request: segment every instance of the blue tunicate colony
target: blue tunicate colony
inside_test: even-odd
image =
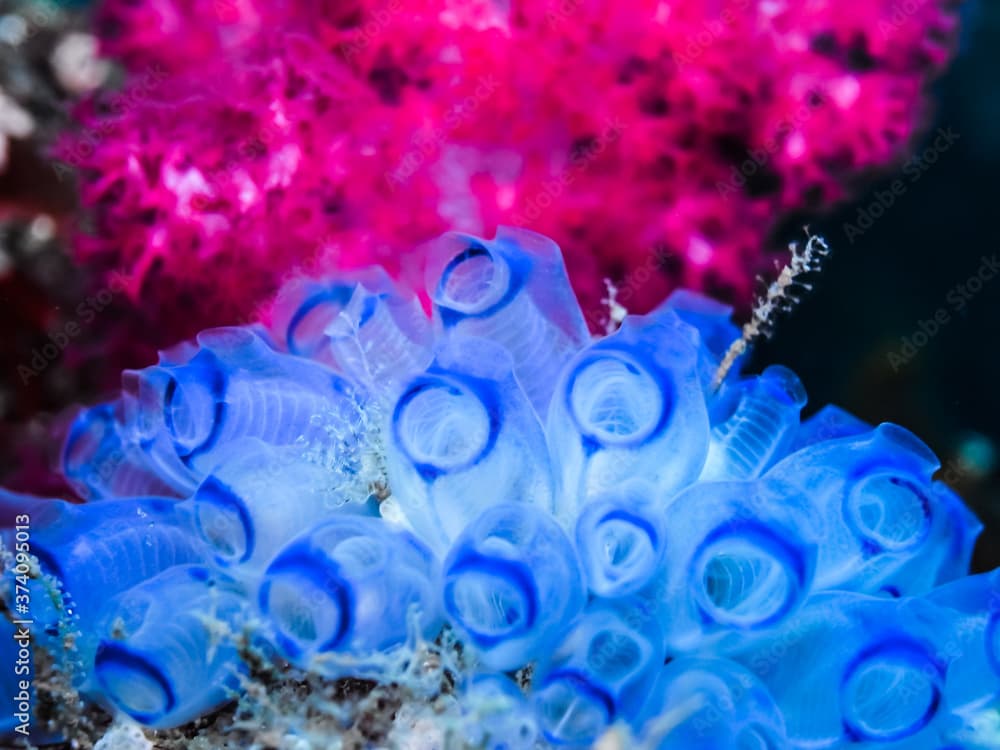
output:
[[[238,693],[245,670],[229,634],[253,625],[254,638],[294,665],[334,678],[359,675],[393,681],[379,656],[408,646],[413,629],[431,639],[447,625],[462,644],[467,669],[455,686],[460,701],[504,707],[485,712],[470,745],[495,748],[587,747],[617,722],[650,748],[764,750],[841,747],[929,748],[996,747],[988,726],[1000,691],[1000,573],[965,578],[979,523],[946,486],[932,479],[939,462],[919,439],[895,424],[872,427],[831,406],[800,422],[806,394],[795,375],[781,366],[711,384],[725,350],[738,335],[726,307],[694,294],[677,293],[649,315],[626,317],[617,333],[591,339],[554,243],[528,231],[502,229],[493,241],[449,234],[429,247],[428,293],[434,315],[378,273],[290,284],[280,297],[273,326],[211,329],[144,370],[125,372],[120,399],[82,411],[66,438],[61,467],[86,504],[3,494],[4,545],[16,550],[15,516],[30,516],[39,572],[32,578],[35,644],[60,652],[67,629],[77,633],[70,660],[81,695],[150,727],[174,727],[209,712]],[[516,683],[512,675],[529,664],[530,686]]]

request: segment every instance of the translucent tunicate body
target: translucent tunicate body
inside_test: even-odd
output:
[[[539,731],[533,710],[521,689],[506,674],[474,674],[469,680],[462,695],[462,703],[466,709],[464,737],[469,746],[489,750],[536,750],[539,740]]]
[[[994,571],[954,581],[925,596],[926,601],[956,615],[958,624],[954,637],[944,640],[946,653],[949,662],[945,682],[944,691],[949,705],[955,709],[973,713],[978,709],[994,706],[1000,695],[1000,571]]]
[[[329,675],[351,674],[352,662],[405,643],[413,622],[427,636],[439,626],[438,566],[430,551],[407,532],[391,528],[381,519],[339,514],[319,524],[291,542],[273,560],[262,577],[256,605],[273,630],[275,643],[287,658],[303,667],[319,669]],[[335,658],[339,653],[345,657],[341,662]]]
[[[921,601],[878,598],[855,593],[833,592],[817,596],[782,628],[766,637],[746,642],[734,657],[756,674],[774,698],[783,713],[789,739],[794,747],[833,748],[854,744],[934,750],[948,745],[942,733],[950,712],[944,694],[949,666],[944,635],[955,627],[955,615]]]
[[[589,338],[585,321],[572,291],[558,247],[550,239],[523,229],[500,227],[494,240],[488,241],[467,235],[451,233],[432,243],[428,249],[427,291],[434,304],[436,315],[446,333],[487,338],[503,346],[511,356],[516,376],[538,414],[544,419],[555,382],[564,364]]]
[[[100,697],[141,724],[157,728],[178,726],[214,709],[234,696],[239,685],[238,674],[242,667],[236,648],[236,638],[245,619],[246,598],[234,583],[215,577],[205,566],[185,565],[170,568],[117,596],[108,603],[102,622],[103,637],[97,647],[91,690],[98,690]]]
[[[659,571],[665,553],[667,519],[664,511],[665,502],[649,487],[640,483],[629,483],[626,487],[596,498],[585,506],[575,526],[575,541],[589,589],[597,596],[614,598],[637,592]]]
[[[695,480],[703,466],[708,446],[708,417],[698,373],[698,334],[668,311],[655,316],[626,318],[618,332],[582,350],[564,369],[551,404],[547,425],[549,446],[557,476],[557,515],[570,524],[587,501],[631,478],[641,477],[662,492],[677,490]]]
[[[772,481],[699,483],[677,495],[666,508],[668,523],[663,564],[657,577],[641,593],[659,607],[670,651],[680,653],[713,643],[723,654],[730,640],[739,640],[741,634],[763,631],[775,627],[796,612],[812,590],[818,540],[814,532],[808,498]]]
[[[840,438],[860,435],[868,432],[872,429],[871,425],[854,416],[837,406],[827,404],[810,417],[801,422],[795,434],[789,453],[794,453],[810,445]]]
[[[381,268],[350,271],[339,277],[322,280],[298,279],[283,287],[271,310],[271,328],[282,350],[326,364],[353,380],[380,393],[384,391],[390,396],[398,385],[427,366],[432,354],[433,335],[430,318],[423,310],[416,296],[393,282]]]
[[[376,286],[387,280],[381,274],[374,278],[360,278],[353,274],[327,279],[300,278],[290,281],[281,288],[272,305],[269,328],[282,351],[330,365],[334,364],[328,345],[326,329],[339,316],[356,290]]]
[[[809,445],[776,464],[765,476],[786,483],[808,497],[816,512],[817,532],[825,541],[819,548],[815,584],[818,589],[839,588],[874,593],[884,590],[896,595],[921,594],[944,580],[952,566],[967,570],[972,541],[978,532],[978,523],[944,488],[930,479],[940,465],[933,453],[911,433],[896,425],[884,424],[868,432]]]
[[[237,728],[259,719],[267,726],[255,741],[323,745],[340,741],[463,743],[492,750],[593,747],[650,750],[995,750],[1000,678],[1000,579],[995,573],[965,579],[980,524],[951,489],[933,479],[939,461],[912,435],[896,425],[872,426],[833,406],[801,420],[804,392],[794,373],[775,365],[756,375],[719,369],[739,335],[726,306],[681,290],[646,316],[626,316],[616,334],[590,340],[554,244],[528,231],[502,229],[494,241],[453,234],[429,247],[427,297],[402,289],[379,270],[338,272],[287,286],[261,325],[214,329],[161,353],[157,365],[125,374],[121,397],[78,413],[62,447],[61,470],[85,505],[0,492],[2,658],[15,669],[32,662],[27,689],[12,668],[0,676],[0,697],[17,710],[37,699],[31,741],[77,740],[74,710],[91,703],[149,727],[169,728],[203,717],[238,695]],[[0,723],[0,746],[16,745],[19,724]],[[51,717],[70,719],[63,739]]]
[[[437,550],[443,551],[481,511],[497,503],[515,501],[549,510],[552,503],[552,482],[542,427],[512,373],[509,357],[497,345],[474,339],[453,340],[448,348],[440,351],[432,367],[409,383],[393,407],[390,442],[388,448],[388,476],[394,499],[414,531]]]
[[[651,318],[668,312],[675,314],[680,320],[697,331],[700,339],[698,368],[701,382],[706,396],[711,396],[717,370],[731,344],[740,337],[740,330],[731,320],[732,308],[704,295],[685,289],[677,289],[661,305],[650,313]],[[737,359],[730,371],[731,377],[737,377],[740,359]]]
[[[730,411],[722,421],[713,425],[707,458],[701,476],[704,480],[749,479],[760,476],[770,465],[786,455],[794,439],[799,423],[799,414],[806,401],[805,392],[797,376],[786,368],[773,366],[766,369],[761,375],[741,380],[731,381],[723,386],[726,391],[721,397],[731,401]]]
[[[431,322],[414,295],[391,290],[377,292],[358,286],[341,312],[325,329],[326,340],[334,366],[353,380],[386,400],[395,397],[406,382],[427,368],[433,357],[433,338]]]
[[[38,560],[41,574],[52,578],[35,578],[32,583],[31,607],[36,629],[51,639],[62,635],[63,622],[81,635],[75,639],[72,659],[84,676],[90,673],[100,627],[109,599],[138,585],[174,566],[201,562],[206,551],[190,531],[190,519],[187,506],[172,499],[147,498],[74,505],[60,500],[5,496],[2,503],[5,516],[30,518],[31,528],[29,550]],[[2,531],[5,548],[16,549],[17,539],[16,526]]]
[[[495,669],[514,669],[548,652],[570,626],[584,604],[585,590],[575,553],[570,541],[548,512],[531,505],[506,503],[488,509],[459,536],[444,562],[443,597],[445,615],[483,663]]]
[[[120,431],[122,427],[118,415],[121,406],[114,401],[82,410],[70,425],[60,455],[60,470],[67,481],[81,497],[90,500],[147,496],[169,497],[178,490],[166,482],[149,466],[143,453],[138,447],[123,440]]]
[[[736,662],[720,658],[681,657],[670,662],[662,668],[643,708],[643,747],[653,750],[729,750],[739,749],[784,750],[790,747],[787,741],[783,717],[767,689],[756,675]]]
[[[198,335],[198,348],[186,362],[159,365],[125,374],[125,420],[130,439],[144,449],[159,472],[191,490],[221,461],[240,452],[242,440],[257,440],[275,447],[299,443],[329,446],[345,440],[357,440],[359,393],[350,383],[327,368],[307,360],[279,355],[249,329],[219,328]]]
[[[596,600],[587,609],[579,621],[551,656],[544,658],[537,670],[534,699],[542,731],[549,741],[559,746],[588,748],[612,722],[619,720],[628,722],[637,718],[659,671],[665,655],[662,631],[654,613],[640,600],[624,598],[612,602]]]
[[[337,513],[375,514],[369,503],[350,502],[338,484],[338,477],[326,468],[302,460],[296,452],[275,448],[253,441],[244,446],[245,450],[213,471],[199,486],[192,498],[195,531],[214,554],[214,562],[242,577],[259,574],[281,548],[301,533]]]

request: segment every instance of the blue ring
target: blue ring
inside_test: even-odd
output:
[[[392,424],[394,440],[423,479],[433,481],[443,474],[463,471],[475,465],[493,450],[498,439],[501,424],[500,407],[500,400],[491,381],[457,373],[429,373],[412,381],[398,401],[393,411]],[[443,388],[453,395],[462,395],[469,392],[479,402],[486,412],[489,420],[488,435],[483,447],[476,455],[460,465],[443,469],[432,463],[415,461],[406,448],[400,432],[400,418],[407,405],[423,392],[432,388]]]
[[[669,423],[676,397],[672,379],[664,375],[661,370],[646,358],[626,348],[618,346],[605,346],[592,348],[571,365],[571,373],[563,392],[565,408],[577,431],[581,435],[587,455],[607,444],[581,425],[572,404],[572,394],[577,379],[582,371],[595,362],[605,359],[615,359],[634,371],[641,371],[648,375],[659,390],[662,403],[659,419],[646,433],[632,439],[617,441],[611,447],[632,447],[648,442],[659,436]]]
[[[510,632],[498,636],[478,632],[470,629],[463,622],[463,628],[474,642],[482,648],[489,648],[501,643],[523,635],[533,627],[537,618],[540,604],[537,586],[529,567],[520,561],[487,556],[473,550],[468,550],[461,553],[448,567],[445,573],[445,585],[443,595],[446,610],[450,613],[455,611],[454,589],[455,581],[451,577],[470,572],[480,572],[493,576],[506,578],[521,590],[527,606],[523,623],[519,625]]]
[[[721,622],[702,604],[700,594],[695,594],[695,601],[700,617],[704,623],[749,630],[769,627],[780,622],[792,612],[802,598],[806,584],[806,570],[803,550],[776,533],[774,529],[757,521],[746,521],[737,523],[729,522],[717,527],[705,537],[691,558],[690,591],[703,592],[703,573],[697,564],[712,545],[726,539],[747,539],[753,544],[773,554],[792,573],[789,580],[794,589],[778,609],[762,620],[744,624],[733,622]]]
[[[843,719],[844,732],[853,741],[893,742],[911,736],[925,727],[931,720],[939,708],[942,696],[940,687],[943,683],[946,670],[945,666],[931,655],[928,650],[917,640],[907,637],[896,639],[888,639],[870,645],[856,654],[845,670],[841,682],[841,700],[843,700],[843,691],[858,669],[867,661],[878,656],[901,657],[918,665],[928,664],[933,668],[932,683],[933,692],[927,708],[922,716],[913,724],[890,734],[872,733],[853,722],[845,715]]]
[[[145,724],[152,724],[170,713],[176,707],[177,699],[172,687],[159,669],[145,657],[133,651],[122,644],[114,642],[102,641],[98,647],[95,658],[95,668],[104,693],[110,694],[108,687],[100,673],[99,668],[103,662],[114,659],[130,669],[143,673],[162,690],[166,699],[164,710],[160,713],[137,712],[125,711],[139,722]]]

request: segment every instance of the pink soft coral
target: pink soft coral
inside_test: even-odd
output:
[[[528,226],[553,237],[564,247],[574,285],[598,327],[605,276],[619,285],[619,300],[641,312],[682,284],[745,304],[775,226],[792,213],[826,207],[846,197],[859,180],[903,157],[924,117],[926,85],[947,61],[957,21],[951,3],[940,0],[682,0],[548,0],[544,2],[431,0],[215,0],[210,13],[196,0],[108,0],[103,11],[106,49],[125,60],[136,82],[111,106],[99,102],[82,112],[83,132],[64,145],[63,156],[83,174],[83,196],[95,215],[95,232],[78,243],[80,257],[128,272],[134,296],[162,326],[152,334],[163,344],[209,325],[248,319],[292,268],[383,264],[394,274],[413,278],[420,266],[409,250],[450,227],[490,236],[500,223]]]

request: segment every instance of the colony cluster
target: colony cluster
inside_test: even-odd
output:
[[[31,516],[33,552],[54,596],[36,591],[33,635],[38,645],[61,650],[67,626],[77,631],[72,659],[80,693],[149,727],[175,727],[211,711],[239,693],[245,668],[233,634],[249,632],[280,659],[332,679],[355,676],[394,681],[386,656],[448,631],[461,642],[464,671],[456,676],[457,702],[479,717],[468,745],[493,748],[588,747],[617,723],[649,747],[754,750],[845,746],[900,748],[989,747],[983,717],[1000,690],[1000,577],[965,577],[979,524],[949,488],[931,478],[940,465],[925,444],[895,424],[872,427],[832,407],[800,422],[805,393],[794,373],[776,365],[753,377],[733,371],[716,387],[717,368],[737,333],[724,306],[691,293],[676,293],[648,316],[627,316],[616,333],[592,340],[571,290],[557,245],[539,234],[502,228],[493,241],[452,233],[430,244],[426,292],[433,314],[378,273],[290,284],[279,299],[270,328],[218,328],[161,355],[158,365],[125,373],[120,399],[81,412],[64,442],[63,473],[88,500],[81,504],[4,494],[5,544],[13,545],[15,515]]]

